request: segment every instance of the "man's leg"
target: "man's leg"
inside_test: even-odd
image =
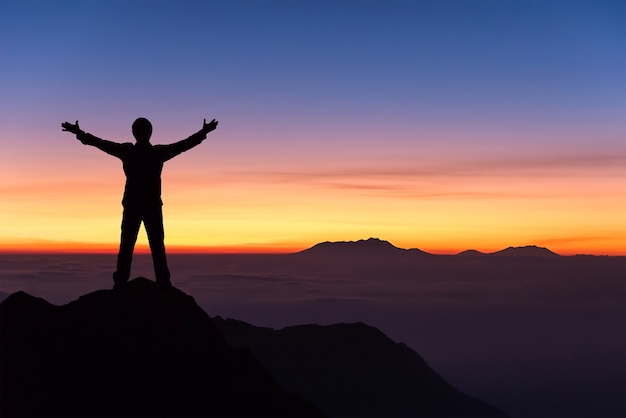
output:
[[[162,208],[160,205],[146,211],[144,222],[152,255],[156,279],[157,284],[168,286],[171,286],[170,279],[170,272],[168,268],[164,243],[164,232],[163,223]]]
[[[120,288],[125,285],[129,278],[133,253],[141,221],[141,216],[138,210],[129,209],[125,207],[123,213],[121,228],[121,235],[120,244],[117,261],[117,271],[113,274],[114,284],[114,288]]]

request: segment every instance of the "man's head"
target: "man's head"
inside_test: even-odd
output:
[[[152,126],[149,120],[145,118],[141,117],[134,121],[132,128],[132,132],[138,144],[139,143],[148,143],[150,139],[152,132]]]

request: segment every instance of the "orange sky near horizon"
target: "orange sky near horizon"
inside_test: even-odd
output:
[[[345,241],[377,237],[402,248],[417,248],[438,254],[453,254],[470,248],[489,253],[509,246],[540,245],[562,254],[626,255],[624,158],[618,155],[545,153],[541,155],[499,152],[492,157],[487,149],[448,155],[436,141],[416,152],[413,148],[376,151],[379,146],[358,150],[341,149],[340,143],[333,152],[300,144],[297,153],[291,150],[293,162],[278,152],[265,152],[263,159],[257,158],[261,150],[240,148],[241,142],[230,138],[226,127],[220,126],[202,145],[166,163],[163,173],[164,220],[168,252],[294,252],[324,241]],[[50,151],[32,149],[25,156],[0,166],[0,177],[12,181],[0,184],[3,219],[0,241],[0,252],[29,251],[115,252],[118,244],[124,177],[120,161],[91,147],[85,147],[61,129],[49,136],[57,143],[57,161],[51,171]],[[138,251],[146,251],[147,241],[143,227],[138,238]]]

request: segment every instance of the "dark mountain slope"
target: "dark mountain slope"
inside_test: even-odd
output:
[[[419,355],[403,344],[396,344],[378,330],[362,323],[326,326],[306,325],[276,330],[256,327],[236,320],[210,319],[191,297],[178,290],[164,291],[147,279],[134,279],[123,291],[103,290],[91,293],[60,307],[21,292],[10,295],[0,306],[0,411],[2,416],[320,416],[323,412],[336,416],[502,416],[502,412],[453,388],[432,370]],[[298,396],[286,392],[281,388],[304,395]]]
[[[232,349],[204,311],[198,307],[193,298],[178,290],[164,291],[147,279],[139,278],[130,282],[124,291],[102,290],[86,295],[71,303],[58,307],[22,292],[15,293],[0,304],[0,402],[2,416],[321,416],[321,412],[310,403],[284,392],[259,362],[245,351]]]
[[[477,399],[464,395],[446,382],[415,352],[405,345],[395,343],[377,329],[361,323],[324,326],[308,325],[289,327],[279,330],[256,327],[243,322],[229,319],[225,320],[218,317],[213,320],[233,346],[249,348],[272,373],[284,387],[302,393],[332,416],[366,416],[370,417],[387,416],[439,417],[446,416],[504,416],[503,412]]]

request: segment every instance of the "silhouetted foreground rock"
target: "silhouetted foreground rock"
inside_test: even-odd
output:
[[[22,292],[14,293],[0,304],[0,408],[3,416],[323,416],[313,404],[283,390],[263,367],[245,350],[234,349],[227,345],[207,314],[196,304],[193,298],[178,290],[164,291],[147,279],[139,278],[130,282],[123,291],[103,290],[88,294],[64,306],[56,306]]]
[[[211,319],[192,298],[179,290],[164,291],[147,279],[137,277],[121,291],[106,290],[96,291],[60,307],[22,292],[12,294],[0,304],[0,410],[3,416],[319,416],[325,413],[335,416],[505,416],[502,412],[477,399],[464,395],[448,384],[430,368],[418,354],[403,344],[396,344],[378,330],[362,323],[325,326],[305,325],[276,330],[258,327],[236,320]]]
[[[330,416],[395,417],[497,417],[506,416],[503,412],[478,399],[467,396],[450,385],[427,365],[420,355],[405,345],[395,343],[380,331],[363,323],[329,325],[331,326],[303,325],[276,330],[253,326],[244,322],[216,317],[212,320],[222,331],[228,342],[237,347],[247,347],[276,378],[283,387],[304,394]]]

